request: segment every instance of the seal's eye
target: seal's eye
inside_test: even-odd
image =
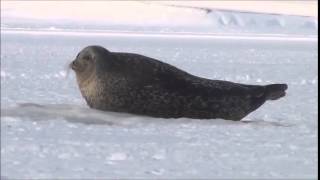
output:
[[[86,55],[81,58],[85,60],[85,61],[89,61],[91,59],[89,55]]]

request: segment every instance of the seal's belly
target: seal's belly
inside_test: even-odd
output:
[[[199,94],[191,94],[169,91],[160,87],[151,87],[135,88],[127,86],[111,87],[113,86],[97,86],[97,81],[92,81],[88,87],[88,85],[83,88],[80,87],[81,92],[87,103],[92,108],[110,111],[123,112],[146,115],[157,117],[170,118],[175,118],[184,117],[205,119],[214,118],[221,118],[228,119],[236,117],[242,118],[247,114],[250,107],[250,101],[237,97],[228,96],[224,97],[206,96]]]
[[[123,95],[114,96],[112,97],[117,97],[117,101],[122,103],[113,103],[114,106],[108,109],[117,109],[118,111],[122,111],[131,113],[149,115],[151,116],[169,118],[167,117],[176,118],[183,117],[207,119],[210,118],[218,118],[239,117],[239,120],[246,115],[250,106],[250,102],[242,99],[238,97],[234,97],[230,96],[221,98],[212,96],[211,97],[194,94],[181,94],[181,92],[169,92],[163,89],[159,88],[153,89],[137,89],[129,91]]]

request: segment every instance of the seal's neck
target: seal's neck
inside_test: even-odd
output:
[[[83,87],[89,86],[91,82],[95,80],[96,76],[95,78],[95,73],[83,74],[78,74],[77,72],[76,77],[77,81],[80,88]]]
[[[93,103],[95,100],[98,93],[97,83],[97,79],[94,74],[95,73],[91,73],[93,74],[88,77],[87,76],[84,80],[81,76],[77,76],[78,85],[81,93],[84,98],[89,106],[92,107],[93,107]]]

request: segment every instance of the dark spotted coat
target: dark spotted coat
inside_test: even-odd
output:
[[[215,118],[221,118],[231,120],[239,120],[258,108],[270,97],[270,91],[267,86],[247,85],[224,81],[206,79],[192,75],[175,67],[152,58],[136,54],[126,53],[110,52],[103,48],[98,46],[89,46],[89,50],[95,54],[96,71],[94,77],[85,85],[80,86],[81,93],[91,108],[110,111],[125,112],[156,117],[171,118],[176,118],[183,117],[204,119]],[[276,96],[283,96],[284,84],[277,88],[273,87],[273,92],[282,92],[282,94],[276,93]]]

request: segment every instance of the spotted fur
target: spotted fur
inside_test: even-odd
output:
[[[287,84],[276,84],[264,86],[256,85],[248,85],[224,81],[207,79],[195,76],[168,64],[155,59],[140,55],[131,53],[111,52],[100,46],[89,46],[81,51],[74,62],[73,62],[80,90],[88,105],[92,108],[109,111],[125,112],[156,117],[169,118],[176,118],[183,117],[203,119],[221,118],[229,120],[240,120],[247,115],[258,108],[268,100],[274,100],[284,96],[287,88]],[[90,67],[88,71],[84,70],[86,66]]]

